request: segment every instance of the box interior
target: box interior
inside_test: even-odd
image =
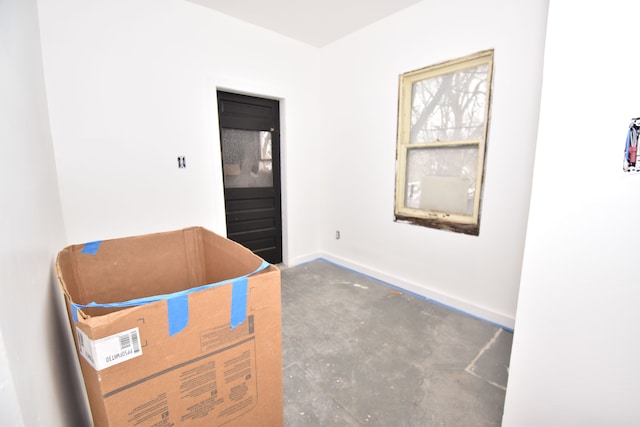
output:
[[[79,304],[120,302],[138,298],[171,293],[206,284],[215,283],[249,274],[260,266],[261,260],[258,256],[238,257],[239,252],[251,252],[238,244],[211,233],[206,233],[201,227],[194,227],[175,232],[158,233],[121,239],[105,240],[96,245],[95,253],[85,253],[85,245],[73,245],[62,250],[58,256],[58,273],[65,291],[73,302]],[[99,313],[113,312],[112,308]]]

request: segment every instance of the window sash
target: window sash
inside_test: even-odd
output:
[[[493,61],[493,50],[489,50],[466,57],[406,73],[400,76],[399,92],[397,159],[395,212],[397,219],[404,220],[438,228],[452,228],[448,226],[440,226],[443,222],[453,224],[453,230],[477,235],[479,231],[479,225],[486,144],[489,119]],[[411,141],[411,119],[413,110],[413,86],[416,82],[460,71],[480,67],[487,66],[484,99],[483,120],[481,138],[465,140],[441,141],[421,141],[417,143]],[[412,207],[406,206],[408,188],[407,178],[408,160],[411,150],[436,150],[446,148],[462,148],[474,146],[477,150],[477,163],[474,177],[472,213],[457,213]],[[455,230],[455,224],[462,224],[461,230]]]

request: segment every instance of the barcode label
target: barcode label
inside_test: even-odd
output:
[[[139,344],[139,339],[137,331],[137,328],[135,335],[133,332],[131,335],[131,340],[133,347],[134,353],[142,352],[141,351]]]
[[[142,350],[140,344],[139,329],[135,328],[97,340],[92,340],[82,331],[76,327],[80,353],[97,371],[126,361],[142,355]]]
[[[120,345],[121,349],[125,349],[130,347],[131,345],[131,339],[129,334],[124,334],[126,335],[122,335],[119,337],[120,341]]]

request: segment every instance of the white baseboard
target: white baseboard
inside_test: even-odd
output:
[[[325,258],[326,260],[326,254],[319,252],[315,252],[313,253],[297,257],[292,260],[290,260],[286,263],[287,267],[293,267],[313,261],[318,259]]]
[[[447,308],[464,314],[496,325],[510,331],[514,330],[515,318],[479,306],[444,293],[413,283],[402,280],[383,272],[364,265],[352,262],[346,259],[334,256],[324,252],[317,252],[302,256],[290,261],[288,266],[291,267],[307,263],[318,259],[322,259],[337,265],[367,276],[382,283],[387,286],[398,289]]]

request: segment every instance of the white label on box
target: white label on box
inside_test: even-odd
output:
[[[80,329],[76,328],[80,353],[97,371],[126,361],[142,355],[139,332],[138,327],[96,340],[92,340]]]

